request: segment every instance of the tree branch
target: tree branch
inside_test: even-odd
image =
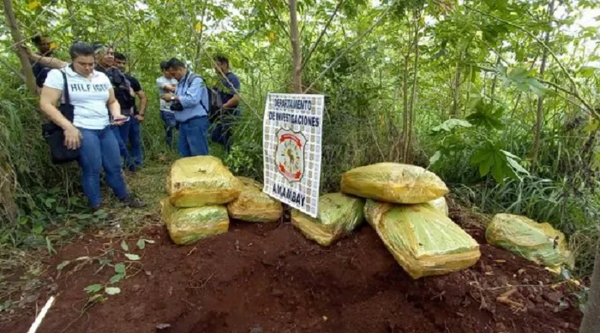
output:
[[[465,4],[465,8],[476,12],[482,15],[486,16],[503,23],[509,25],[522,31],[526,33],[529,37],[533,39],[541,45],[552,57],[556,62],[568,79],[573,86],[575,91],[571,94],[581,101],[589,110],[589,111],[593,113],[596,118],[600,119],[600,114],[595,109],[591,107],[589,103],[583,100],[578,91],[577,86],[573,78],[567,70],[554,52],[550,49],[546,43],[532,33],[526,29],[516,24],[497,17],[488,13],[482,11],[469,6]],[[566,90],[560,89],[564,91]]]
[[[369,34],[374,28],[380,24],[382,20],[390,10],[391,6],[390,5],[380,16],[367,30],[352,43],[347,47],[329,64],[325,70],[324,70],[318,75],[316,80],[307,87],[303,92],[306,93],[320,80],[321,80],[324,75],[331,69],[333,65],[339,61],[348,51],[350,49],[360,42],[363,38]]]
[[[586,101],[576,92],[571,91],[564,88],[552,82],[540,79],[537,80],[540,81],[540,82],[551,86],[555,88],[572,96],[578,100],[589,110],[591,110],[594,115],[597,116],[598,114],[592,106]],[[574,104],[579,106],[579,105],[574,103]]]
[[[322,38],[328,29],[329,26],[335,17],[344,0],[340,0],[334,10],[328,21],[323,29],[321,33],[309,51],[302,64],[302,70],[305,67],[314,51],[319,44]]]
[[[274,15],[281,27],[288,37],[289,38],[291,38],[291,36],[285,25],[281,20],[278,15],[276,10],[271,1],[272,0],[267,0],[268,4],[272,11]]]

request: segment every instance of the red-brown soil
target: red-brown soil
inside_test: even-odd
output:
[[[237,222],[231,224],[229,232],[188,246],[177,246],[171,242],[163,226],[150,228],[143,237],[157,241],[143,249],[134,251],[142,256],[141,264],[128,269],[130,276],[118,284],[122,292],[82,312],[88,296],[83,290],[88,285],[107,281],[114,273],[113,267],[106,267],[95,275],[100,265],[93,263],[73,272],[73,264],[65,268],[59,277],[55,266],[65,260],[71,260],[81,256],[97,255],[111,246],[120,250],[119,240],[109,240],[94,236],[87,236],[58,250],[58,254],[52,258],[48,276],[51,281],[37,303],[39,310],[51,294],[58,297],[38,332],[92,332],[96,333],[127,332],[239,332],[243,333],[276,332],[408,333],[419,332],[485,333],[490,332],[576,332],[582,316],[568,290],[570,286],[564,283],[552,288],[555,278],[541,267],[485,244],[482,229],[471,223],[469,217],[454,209],[451,217],[481,243],[482,257],[476,265],[464,271],[443,276],[412,280],[394,260],[372,229],[365,224],[352,235],[327,249],[307,240],[289,224],[266,225]],[[25,333],[35,318],[35,309],[29,309],[12,321],[0,325],[0,332]],[[507,298],[510,302],[500,302],[496,299],[511,288],[517,289]],[[133,249],[138,238],[131,238],[128,243]]]

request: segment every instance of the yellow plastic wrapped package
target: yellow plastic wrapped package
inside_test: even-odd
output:
[[[443,196],[448,193],[448,189],[444,182],[435,174],[418,166],[385,162],[356,168],[348,171],[342,174],[341,185],[341,189],[343,193],[355,195],[361,197],[387,202],[406,204],[412,204],[425,203]]]
[[[212,156],[196,156],[194,157],[182,158],[174,162],[167,178],[167,191],[170,196],[170,200],[171,204],[177,207],[196,207],[225,204],[230,202],[237,198],[240,193],[239,183],[226,166],[224,166],[220,159]]]
[[[365,207],[365,216],[368,222],[373,226],[385,245],[397,261],[412,278],[417,279],[424,276],[441,275],[466,269],[476,263],[481,256],[478,243],[469,235],[440,211],[429,204],[411,205],[397,205],[367,200]]]
[[[262,192],[262,185],[258,182],[252,179],[244,177],[237,177],[241,185],[241,192],[238,198],[228,204],[227,209],[231,218],[237,219],[250,222],[261,222],[266,223],[278,221],[283,213],[283,208],[281,203]]]
[[[292,224],[300,230],[307,238],[311,239],[324,246],[328,246],[337,240],[350,233],[360,224],[364,221],[363,209],[364,205],[364,199],[357,198],[345,195],[341,193],[333,193],[322,195],[319,199],[319,210],[317,218],[313,218],[299,211],[294,209],[291,214]]]
[[[168,199],[161,200],[162,210],[162,219],[166,226],[173,242],[180,245],[189,244],[210,236],[228,232],[229,220],[225,206],[210,206],[187,208],[178,208],[171,205]]]
[[[442,212],[447,216],[449,215],[449,209],[445,198],[444,197],[440,197],[440,198],[429,201],[428,204],[432,206]]]
[[[486,239],[488,243],[503,248],[512,253],[544,266],[555,267],[565,264],[572,266],[572,255],[568,248],[567,242],[563,233],[555,229],[548,223],[539,223],[524,216],[513,215],[509,214],[496,214],[486,229]]]

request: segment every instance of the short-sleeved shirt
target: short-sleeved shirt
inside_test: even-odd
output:
[[[64,89],[64,80],[61,71],[65,72],[67,80],[67,85],[69,93],[70,103],[74,108],[74,116],[73,123],[75,127],[96,130],[102,129],[109,125],[109,112],[107,107],[107,103],[112,85],[110,81],[106,75],[98,71],[94,71],[90,78],[86,78],[75,72],[70,65],[62,69],[54,69],[49,72],[43,86],[63,91]]]
[[[177,86],[178,82],[175,78],[169,79],[168,79],[164,76],[162,76],[158,78],[157,77],[156,82],[158,90],[160,96],[169,92],[164,89],[164,86],[168,85],[172,85]],[[160,110],[162,111],[171,112],[170,107],[171,103],[167,102],[162,99],[160,99]]]
[[[143,90],[140,83],[139,82],[135,77],[131,76],[132,75],[125,74],[125,76],[129,81],[134,92],[137,93]],[[133,114],[138,116],[139,112],[139,111],[135,102],[135,95],[133,98]]]
[[[238,77],[232,72],[228,72],[222,80],[221,79],[220,85],[215,87],[219,94],[223,103],[227,103],[231,98],[233,98],[236,93],[240,91],[240,82]]]

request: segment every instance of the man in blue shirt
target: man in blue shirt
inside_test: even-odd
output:
[[[207,111],[209,106],[208,92],[204,80],[200,77],[188,70],[183,62],[173,57],[167,64],[167,72],[178,81],[175,93],[167,93],[162,95],[161,98],[166,101],[172,103],[171,108],[174,112],[175,118],[179,125],[179,133],[178,148],[180,156],[185,157],[201,155],[208,155],[209,151],[207,137],[207,132],[209,127],[209,123]]]
[[[240,111],[238,108],[241,98],[239,94],[240,90],[240,82],[238,77],[230,71],[229,60],[224,56],[220,55],[215,57],[215,70],[217,74],[221,79],[218,85],[213,88],[218,92],[223,104],[222,109],[210,122],[216,123],[211,136],[213,141],[224,145],[229,154],[232,142],[232,129],[240,115]]]

